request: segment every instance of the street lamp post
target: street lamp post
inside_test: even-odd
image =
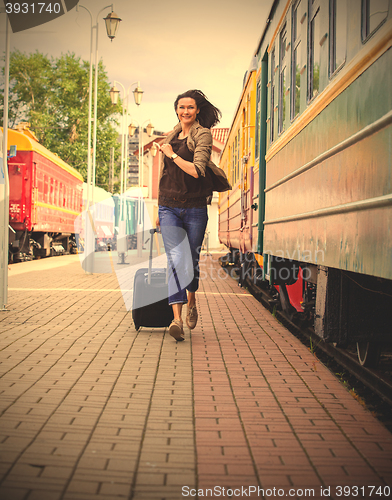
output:
[[[101,12],[107,8],[111,8],[112,10],[105,19],[107,35],[112,42],[118,29],[118,25],[121,20],[113,11],[113,3],[112,5],[105,7],[99,11],[97,15],[96,30],[96,44],[95,67],[95,75],[94,98],[94,125],[93,148],[93,191],[92,202],[94,202],[94,192],[96,172],[96,154],[97,132],[97,107],[98,85],[98,62],[98,28],[99,26],[98,21],[98,17]]]
[[[120,183],[120,194],[125,193],[127,186],[127,167],[128,143],[127,139],[128,135],[126,124],[128,115],[129,105],[129,97],[130,89],[135,85],[137,85],[136,89],[133,91],[135,103],[138,107],[141,103],[143,94],[143,91],[140,87],[140,82],[133,82],[128,88],[126,93],[125,88],[119,81],[115,81],[110,91],[110,97],[113,105],[117,104],[120,91],[116,88],[116,83],[122,87],[124,97],[122,101],[122,126],[121,133],[122,137],[121,156]],[[124,105],[126,100],[126,106]]]
[[[96,16],[96,23],[93,27],[93,18],[90,10],[85,6],[78,4],[76,7],[77,13],[81,7],[88,12],[90,16],[91,26],[90,51],[89,88],[89,101],[87,162],[88,167],[87,178],[87,191],[86,195],[87,199],[87,205],[85,209],[85,258],[90,257],[86,261],[85,271],[90,274],[93,272],[95,246],[94,229],[92,226],[92,220],[88,215],[91,206],[94,202],[94,195],[96,164],[97,117],[98,76],[98,30],[99,26],[98,19],[99,15],[106,9],[111,8],[111,12],[105,19],[107,34],[112,41],[115,36],[120,20],[113,11],[113,4],[112,4],[101,9]],[[94,116],[93,139],[93,163],[91,160],[91,150],[92,94],[93,66],[93,38],[94,28],[96,31],[95,56],[95,75],[94,98]]]
[[[128,157],[128,133],[126,125],[128,116],[129,102],[129,96],[130,90],[134,85],[138,85],[133,92],[136,105],[139,106],[142,100],[143,92],[140,86],[140,82],[135,82],[130,85],[126,92],[124,85],[117,81],[114,81],[113,86],[110,91],[110,97],[113,105],[117,104],[120,91],[116,88],[116,83],[123,89],[122,112],[121,137],[121,157],[120,180],[120,201],[121,205],[119,219],[117,245],[117,251],[119,258],[119,264],[125,264],[125,254],[127,253],[126,228],[126,221],[124,217],[125,195],[127,187]]]
[[[158,151],[158,147],[156,143],[154,141],[153,145],[150,150],[151,160],[151,161],[149,165],[149,178],[148,193],[148,197],[150,201],[152,198],[152,194],[153,174],[153,169],[154,159]]]
[[[143,129],[144,125],[148,122],[146,129],[149,137],[153,136],[154,127],[151,122],[151,120],[147,120],[142,124],[138,124],[139,130],[139,192],[140,190],[139,198],[138,223],[137,246],[137,253],[138,257],[142,257],[143,235],[144,220],[142,217],[144,176],[143,172],[144,168],[143,161],[144,154],[143,137]],[[131,135],[132,137],[137,127],[132,122],[128,128],[130,137]]]
[[[3,165],[4,183],[3,212],[1,215],[3,219],[4,229],[4,233],[0,243],[2,252],[0,269],[1,273],[0,282],[0,310],[5,311],[8,298],[8,245],[9,239],[8,235],[9,215],[9,185],[7,160],[8,126],[8,112],[9,90],[9,64],[10,42],[10,24],[7,14],[6,17],[6,39],[5,62],[4,75],[5,73],[4,100],[3,125]]]

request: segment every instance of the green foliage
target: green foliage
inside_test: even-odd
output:
[[[299,65],[296,65],[296,85],[294,90],[293,88],[293,92],[295,92],[295,101],[294,116],[296,117],[300,112],[300,94],[301,78],[300,69]]]
[[[318,93],[320,89],[320,67],[318,63],[315,63],[313,67],[313,76],[312,87],[313,93],[312,97],[315,97]]]
[[[86,181],[87,175],[88,113],[89,103],[89,63],[69,53],[58,58],[50,58],[38,52],[27,54],[16,51],[10,55],[10,88],[9,127],[12,128],[20,122],[29,122],[31,129],[38,138],[41,144],[78,170]],[[118,159],[120,147],[117,138],[115,114],[121,112],[121,102],[114,108],[110,100],[109,91],[110,87],[105,70],[101,60],[98,71],[96,184],[107,189],[109,180],[110,148],[115,147],[115,160]],[[0,98],[3,103],[3,90]],[[0,109],[0,116],[4,113]]]

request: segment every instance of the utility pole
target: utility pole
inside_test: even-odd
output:
[[[109,189],[109,193],[110,191],[113,195],[114,187],[114,148],[113,146],[110,150],[110,174]]]

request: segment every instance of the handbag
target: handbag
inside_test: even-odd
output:
[[[210,160],[207,165],[210,179],[211,179],[212,191],[223,192],[227,191],[232,189],[232,187],[228,180],[226,175],[224,171]],[[207,174],[207,169],[206,172]]]

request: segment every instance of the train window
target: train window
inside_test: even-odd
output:
[[[334,74],[336,70],[340,68],[344,63],[346,59],[347,33],[347,0],[330,0],[330,26],[329,33],[330,31],[329,44],[329,68],[330,76]]]
[[[319,92],[320,88],[320,43],[320,6],[318,0],[309,0],[309,14],[308,37],[309,41],[308,60],[308,101],[312,100]]]
[[[240,135],[240,131],[239,129],[237,136],[237,149],[236,168],[236,180],[240,179],[239,178],[240,170],[240,142],[241,138]]]
[[[235,165],[235,157],[236,159],[235,150],[235,139],[232,145],[232,173],[233,183],[237,182],[236,181],[236,177],[235,179],[236,174]]]
[[[275,104],[275,49],[273,49],[271,53],[271,98],[270,121],[270,138],[271,144],[274,140],[274,126]]]
[[[285,100],[286,92],[286,80],[285,76],[286,72],[286,62],[287,28],[286,23],[285,23],[280,33],[279,48],[279,104],[278,123],[278,127],[279,133],[283,132],[285,128],[286,112],[286,98]]]
[[[230,178],[230,174],[228,170],[228,162],[226,158],[224,165],[224,170],[227,176],[232,183],[232,178]],[[229,153],[230,155],[230,151],[229,149]]]
[[[232,145],[230,146],[229,147],[229,151],[228,155],[230,163],[230,168],[231,182],[234,186],[235,181],[234,180],[234,164],[233,149],[233,145]]]
[[[59,193],[58,184],[58,180],[56,179],[54,183],[54,204],[55,206],[59,206]]]
[[[259,158],[259,138],[260,130],[259,132],[260,127],[261,105],[261,84],[260,79],[257,83],[256,98],[256,120],[255,141],[255,159]]]
[[[44,178],[44,202],[49,203],[49,190],[48,181],[48,177],[45,173]]]
[[[238,148],[237,141],[237,137],[236,135],[234,142],[233,154],[234,156],[233,160],[234,170],[234,182],[236,182],[237,178],[237,152]]]
[[[64,184],[61,184],[61,192],[62,206],[65,207],[66,207],[66,193],[65,189],[66,189]]]
[[[291,111],[290,115],[292,120],[300,113],[300,96],[301,74],[300,76],[301,68],[301,43],[300,23],[299,14],[299,8],[301,1],[297,1],[292,8],[292,20],[291,43],[292,56],[291,67]]]
[[[235,181],[234,176],[234,154],[233,152],[234,148],[234,144],[232,144],[229,149],[229,154],[231,169],[231,177],[232,183],[234,186]]]
[[[365,41],[380,25],[384,23],[388,16],[389,4],[389,0],[362,0],[362,37]]]
[[[232,158],[231,165],[232,163],[233,177],[233,182],[235,183],[236,180],[235,175],[235,160],[236,156],[235,151],[235,138],[234,140],[231,152]]]
[[[245,106],[243,109],[243,113],[242,132],[243,138],[240,151],[239,159],[241,159],[246,153],[245,149],[246,147],[246,139],[248,130],[247,127],[247,114]],[[240,170],[241,172],[241,167]],[[239,174],[240,176],[240,171]]]
[[[50,187],[49,202],[52,206],[54,203],[54,180],[52,177],[50,180]]]
[[[251,98],[250,94],[248,94],[247,99],[247,121],[246,125],[247,139],[246,145],[247,151],[245,151],[245,154],[250,154],[251,144],[251,128],[250,130],[251,122]]]

